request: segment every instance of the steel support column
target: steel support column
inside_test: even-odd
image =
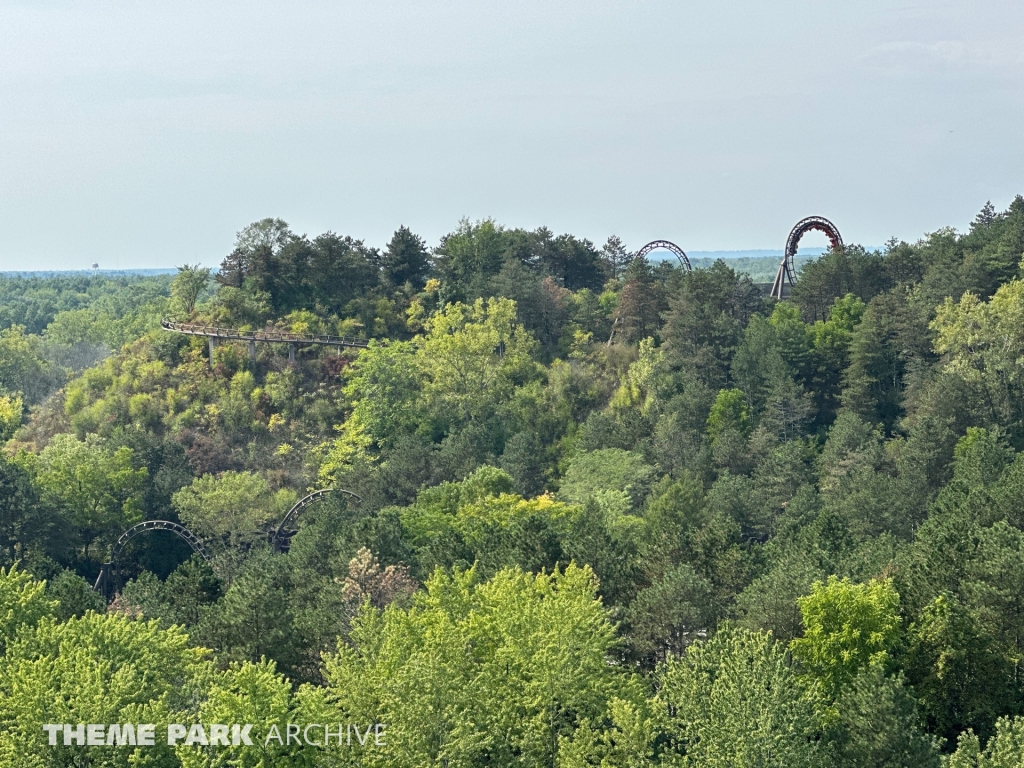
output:
[[[101,568],[93,588],[97,592],[109,599],[113,587],[112,578],[112,563],[109,561],[102,564]]]

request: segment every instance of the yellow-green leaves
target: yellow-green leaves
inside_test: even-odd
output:
[[[327,660],[327,690],[306,689],[302,695],[309,710],[334,721],[387,723],[387,746],[364,751],[361,765],[416,768],[434,765],[471,765],[486,761],[496,765],[552,766],[561,737],[571,735],[580,717],[603,718],[610,695],[632,685],[629,677],[608,664],[606,656],[614,641],[614,631],[596,594],[596,584],[590,569],[570,566],[563,571],[535,576],[518,570],[502,570],[491,581],[477,585],[473,572],[436,573],[408,611],[390,607],[381,614],[367,608],[358,620],[353,635],[356,645]]]
[[[995,735],[982,751],[978,737],[974,732],[969,730],[961,734],[958,740],[956,752],[948,758],[947,768],[1017,768],[1024,763],[1024,717],[1003,717],[997,721]]]
[[[352,366],[344,392],[352,407],[350,416],[338,429],[340,437],[325,446],[320,475],[322,482],[332,482],[348,467],[373,460],[378,452],[392,447],[396,440],[415,431],[444,433],[464,427],[467,423],[482,421],[509,401],[516,388],[535,377],[536,367],[531,356],[537,342],[518,322],[514,300],[494,298],[469,304],[457,303],[446,306],[422,321],[425,332],[411,343],[371,344]]]
[[[16,565],[6,569],[0,568],[0,653],[20,629],[34,626],[42,617],[53,615],[58,603],[45,597],[45,582],[35,581],[30,574],[19,570]]]
[[[482,417],[490,407],[506,398],[513,387],[531,374],[533,366],[531,356],[535,343],[530,334],[517,322],[515,301],[503,298],[493,298],[489,300],[478,299],[471,305],[459,303],[447,306],[426,321],[426,336],[417,337],[416,365],[423,377],[424,394],[431,409],[461,422]]]
[[[11,437],[20,425],[24,408],[22,397],[15,395],[0,395],[0,443],[4,442]]]
[[[976,381],[985,372],[1015,382],[1020,381],[1024,368],[1024,280],[1011,280],[1000,287],[987,303],[972,293],[965,293],[958,303],[948,296],[938,308],[936,316],[930,327],[938,334],[934,344],[936,352],[948,356],[947,370]]]
[[[420,378],[412,362],[413,346],[404,342],[383,345],[371,340],[369,348],[363,351],[347,373],[348,381],[344,389],[345,396],[352,405],[352,411],[344,423],[337,428],[341,436],[331,443],[320,470],[321,482],[332,483],[335,475],[344,468],[374,455],[376,451],[390,447],[399,436],[415,428],[419,411],[417,404],[420,394]]]
[[[815,582],[810,595],[798,599],[805,630],[803,637],[793,640],[790,646],[795,657],[799,659],[812,674],[821,679],[828,693],[834,696],[864,667],[871,663],[884,663],[898,636],[900,624],[898,595],[890,580],[881,580],[863,584],[856,584],[830,576],[827,583]]]
[[[750,415],[744,394],[741,390],[734,388],[720,390],[710,411],[707,422],[707,434],[713,442],[718,436],[727,432],[734,432],[745,436],[750,430]]]
[[[236,543],[250,539],[259,532],[260,526],[281,518],[296,499],[295,492],[283,489],[274,493],[265,479],[256,473],[227,471],[217,476],[207,475],[197,478],[193,482],[173,495],[172,502],[185,525],[198,535],[205,538],[228,536]]]
[[[258,663],[237,663],[212,678],[195,722],[229,724],[252,724],[250,736],[253,745],[214,746],[206,747],[179,745],[174,750],[183,768],[211,768],[218,766],[237,768],[273,768],[284,765],[290,766],[311,765],[315,750],[298,745],[285,745],[268,736],[273,725],[286,738],[286,724],[303,722],[293,715],[291,682],[277,672],[274,662],[263,660]],[[312,738],[322,738],[322,729],[313,729]]]
[[[632,407],[638,407],[643,414],[649,413],[658,402],[658,390],[659,378],[665,378],[664,363],[664,351],[655,347],[653,338],[648,337],[640,341],[638,359],[630,364],[622,383],[612,399],[611,407],[622,411]]]
[[[45,618],[33,629],[19,632],[0,661],[0,764],[7,766],[77,765],[85,750],[80,747],[48,746],[41,726],[46,723],[154,723],[159,735],[168,722],[189,722],[195,715],[185,714],[203,688],[209,670],[204,651],[189,647],[187,635],[179,628],[159,630],[157,622],[137,622],[115,614],[105,615],[90,614],[60,624]],[[125,747],[88,747],[91,764],[117,766],[141,764],[166,765],[170,750],[157,739],[154,746],[141,748],[142,754]],[[140,756],[154,762],[139,763]]]
[[[178,272],[171,285],[171,293],[174,309],[187,318],[194,312],[197,302],[210,280],[211,272],[210,268],[203,268],[197,264],[193,265],[185,264],[177,268]]]
[[[148,471],[145,467],[137,469],[133,466],[133,451],[127,447],[110,448],[94,433],[81,442],[70,434],[59,434],[54,437],[33,464],[34,480],[44,499],[55,506],[81,535],[87,546],[100,536],[114,536],[126,527],[142,520],[142,496]]]

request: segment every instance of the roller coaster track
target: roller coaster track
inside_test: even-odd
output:
[[[648,254],[656,250],[662,249],[671,251],[679,260],[683,268],[688,271],[692,271],[692,267],[686,253],[678,245],[666,240],[655,240],[644,245],[637,253],[635,258],[640,259],[645,259]]]
[[[351,497],[361,502],[363,498],[353,492],[345,489],[333,489],[329,488],[315,491],[302,498],[287,512],[274,534],[271,543],[275,551],[281,551],[284,541],[284,536],[286,532],[286,526],[295,519],[304,508],[324,498],[331,493],[341,493]]]
[[[93,588],[107,598],[115,586],[115,572],[116,564],[126,545],[137,536],[152,531],[169,531],[177,535],[189,545],[193,552],[204,558],[207,562],[211,562],[211,558],[202,540],[187,528],[175,522],[163,520],[148,520],[130,527],[120,535],[112,547],[109,560],[103,563]],[[362,502],[362,497],[355,493],[346,489],[328,489],[316,490],[304,497],[291,507],[272,536],[271,543],[275,551],[282,551],[285,537],[289,533],[287,527],[303,509],[333,493],[340,493]]]
[[[681,267],[688,272],[692,272],[692,266],[685,252],[677,245],[670,241],[661,239],[649,242],[641,248],[634,256],[634,260],[645,260],[650,253],[656,250],[667,250],[675,254],[680,263]],[[607,346],[611,346],[616,332],[620,317],[616,317],[612,325],[611,333],[607,342]]]
[[[797,223],[791,231],[787,239],[784,255],[772,286],[770,295],[778,300],[785,298],[784,293],[794,285],[796,279],[795,260],[800,240],[808,231],[815,230],[823,232],[828,236],[831,249],[835,250],[843,248],[843,240],[836,226],[826,218],[818,216],[812,216],[803,219]]]
[[[114,573],[114,567],[122,551],[127,544],[138,535],[152,531],[158,531],[165,530],[174,533],[181,538],[189,545],[193,552],[203,557],[208,562],[212,561],[201,540],[188,529],[178,523],[162,520],[148,520],[133,526],[122,533],[113,546],[109,560],[101,565],[100,572],[94,585],[94,590],[106,594],[113,585]]]
[[[156,530],[167,530],[173,532],[188,543],[193,552],[201,555],[205,560],[210,561],[210,557],[200,539],[186,527],[174,522],[161,520],[150,520],[138,524],[126,530],[118,539],[112,548],[111,561],[115,560],[130,540],[143,533]]]

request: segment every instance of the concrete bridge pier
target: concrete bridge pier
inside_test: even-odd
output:
[[[256,343],[254,339],[250,339],[248,342],[248,346],[249,356],[252,363],[254,366],[256,363]]]
[[[214,336],[210,336],[208,345],[209,349],[209,357],[211,369],[214,367],[214,354],[216,347],[216,339]]]
[[[296,356],[297,344],[294,342],[289,342],[288,347],[288,356],[289,362],[294,363],[296,360]]]

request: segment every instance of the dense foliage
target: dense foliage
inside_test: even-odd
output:
[[[576,237],[465,221],[433,249],[403,226],[382,251],[340,235],[297,236],[278,218],[244,228],[217,274],[186,264],[174,278],[0,280],[0,618],[0,761],[5,765],[84,765],[84,749],[45,746],[42,723],[175,722],[387,722],[387,746],[331,751],[298,746],[93,748],[89,764],[469,766],[1011,766],[1024,760],[1024,198],[1004,213],[986,205],[966,234],[945,230],[873,253],[852,245],[804,265],[791,299],[779,302],[722,260],[688,273],[671,263],[637,261],[614,236],[601,248]],[[368,337],[365,350],[301,345],[293,363],[283,345],[220,342],[161,331],[161,316],[228,327]],[[166,531],[134,539],[119,554],[111,603],[89,588],[116,539],[129,525],[154,518],[183,523],[204,540],[210,563]],[[287,510],[316,488],[347,489],[311,504],[275,537]]]

